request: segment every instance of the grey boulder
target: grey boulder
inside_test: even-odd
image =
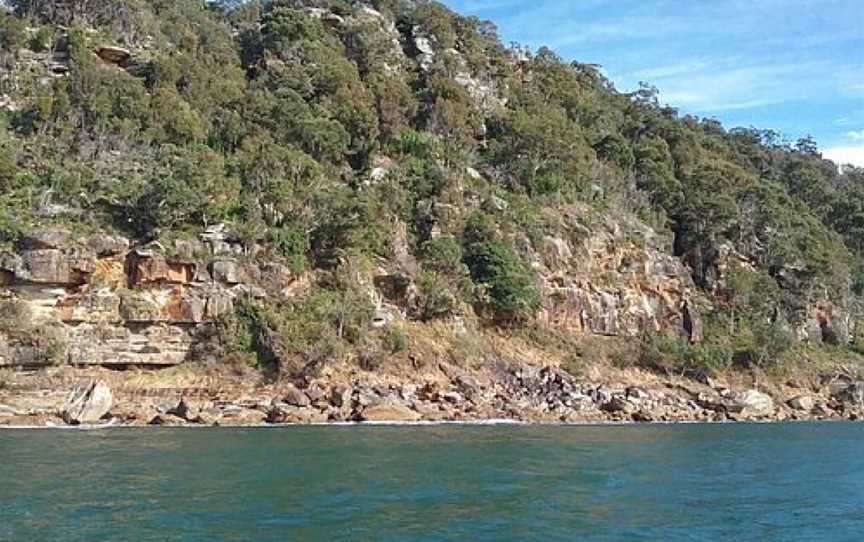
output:
[[[103,382],[89,379],[79,382],[73,389],[67,398],[62,411],[62,418],[68,424],[75,425],[96,423],[100,420],[109,412],[113,405],[113,395],[109,387]]]

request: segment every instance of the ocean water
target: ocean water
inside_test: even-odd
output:
[[[859,542],[864,540],[864,424],[802,424],[790,425],[571,426],[565,427],[496,426],[316,427],[241,429],[119,429],[94,431],[0,430],[0,540],[7,541],[472,541],[780,541]]]

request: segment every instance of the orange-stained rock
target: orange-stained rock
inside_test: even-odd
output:
[[[125,286],[127,280],[122,257],[114,257],[110,258],[101,258],[95,261],[95,268],[90,283],[108,286],[114,288],[119,288]]]
[[[544,239],[542,254],[536,257],[541,285],[542,310],[540,316],[548,325],[575,332],[614,336],[636,336],[643,333],[664,330],[676,331],[696,342],[701,338],[701,322],[693,304],[696,288],[685,266],[670,254],[663,238],[644,225],[612,222],[595,229],[578,243],[563,238],[549,237]]]
[[[182,284],[186,284],[191,283],[195,275],[195,268],[194,264],[169,262],[167,265],[168,269],[167,282]]]
[[[161,309],[161,315],[163,320],[170,322],[179,322],[183,321],[182,299],[183,295],[182,288],[175,288],[172,292],[165,305]]]
[[[155,283],[188,284],[195,278],[195,265],[188,263],[168,262],[163,255],[157,253],[143,252],[135,252],[130,255],[130,280],[132,284],[138,286]]]

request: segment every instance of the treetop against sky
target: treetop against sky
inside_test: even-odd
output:
[[[792,141],[809,133],[818,141],[824,153],[836,161],[864,165],[864,26],[861,0],[619,0],[613,3],[603,0],[444,0],[448,6],[464,14],[489,19],[497,24],[504,42],[514,41],[535,47],[546,45],[565,58],[602,65],[607,76],[622,90],[636,89],[641,80],[659,87],[662,100],[688,113],[717,118],[729,126],[754,126],[779,130]]]

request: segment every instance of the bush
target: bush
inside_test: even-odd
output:
[[[732,341],[735,362],[743,367],[756,367],[764,369],[774,369],[779,368],[785,354],[793,348],[795,341],[791,331],[778,324],[767,321],[753,320],[740,327]]]
[[[188,147],[166,146],[160,150],[160,162],[148,183],[142,187],[143,193],[132,204],[131,215],[137,214],[139,219],[137,224],[139,234],[147,234],[156,228],[175,228],[188,224],[200,226],[228,219],[239,200],[240,186],[238,180],[227,175],[223,157],[209,148],[197,145]]]
[[[723,342],[707,342],[700,344],[693,344],[681,337],[658,336],[652,336],[643,340],[642,349],[639,361],[643,365],[652,369],[689,376],[715,375],[728,369],[732,364],[734,351],[731,346]]]
[[[22,20],[4,13],[0,9],[0,51],[13,55],[17,55],[18,50],[23,46],[26,39],[25,25]]]
[[[469,267],[473,281],[485,289],[486,303],[496,314],[500,318],[507,320],[520,320],[533,316],[539,305],[539,295],[535,285],[535,278],[533,273],[510,247],[499,241],[492,240],[473,244],[467,249],[465,262]]]
[[[429,269],[438,273],[456,275],[462,273],[464,268],[462,247],[454,237],[450,236],[440,236],[429,240],[422,245],[420,256],[425,268]]]
[[[54,28],[50,26],[41,26],[31,39],[29,43],[29,48],[36,52],[44,52],[48,50],[52,47],[54,40]]]
[[[413,315],[420,320],[427,321],[450,316],[459,312],[459,300],[453,290],[451,281],[440,273],[432,271],[426,271],[421,273],[417,281],[417,294],[414,304]]]
[[[217,332],[225,355],[240,360],[246,364],[254,367],[259,365],[259,356],[256,342],[259,331],[257,323],[255,306],[242,302],[235,307],[235,311],[223,315],[217,322]]]
[[[308,233],[297,227],[287,226],[272,232],[272,237],[271,241],[280,254],[287,259],[289,267],[293,273],[300,274],[307,264],[307,255],[310,249],[310,239]]]
[[[617,133],[605,136],[601,141],[594,145],[594,148],[600,158],[615,164],[623,170],[628,171],[634,167],[636,159],[628,141]]]
[[[390,327],[383,333],[382,342],[387,351],[392,354],[397,354],[403,352],[407,347],[407,338],[403,330],[397,327]]]
[[[294,377],[314,371],[324,363],[341,355],[347,346],[358,343],[365,336],[374,312],[371,302],[360,293],[349,289],[320,289],[308,297],[281,305],[250,299],[241,299],[236,303],[234,312],[221,318],[217,326],[219,336],[226,355],[238,356],[251,365],[273,372],[280,372]]]
[[[2,148],[0,148],[0,193],[9,193],[13,188],[17,172],[17,165],[13,159],[3,152]]]

